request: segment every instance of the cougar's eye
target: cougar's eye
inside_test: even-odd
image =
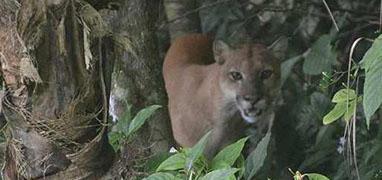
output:
[[[239,81],[239,80],[243,79],[243,77],[241,73],[239,72],[238,72],[232,71],[234,72],[230,72],[229,75],[231,79],[235,81]]]
[[[261,72],[260,77],[260,78],[264,80],[270,78],[273,73],[273,71],[271,70],[265,70]]]

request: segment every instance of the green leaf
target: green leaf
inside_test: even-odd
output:
[[[213,170],[230,167],[232,166],[240,155],[245,143],[248,139],[248,137],[247,137],[239,140],[233,144],[230,145],[226,147],[222,150],[213,158],[212,162],[212,166],[211,166]]]
[[[211,133],[211,131],[210,131],[204,135],[198,142],[198,143],[193,146],[186,154],[186,170],[189,171],[190,171],[193,166],[194,162],[200,158],[203,154],[203,152],[205,148],[208,138]]]
[[[335,121],[341,117],[343,116],[346,111],[346,102],[343,102],[336,104],[334,108],[326,115],[324,116],[323,120],[323,124],[326,125],[331,123]]]
[[[322,35],[313,45],[310,51],[305,59],[303,66],[303,69],[304,73],[311,75],[318,75],[322,73],[323,72],[329,72],[331,71],[331,67],[334,63],[336,59],[336,54],[332,51],[331,38],[330,36],[326,34],[327,35]]]
[[[357,103],[358,100],[356,99],[354,100],[353,100],[349,102],[350,106],[349,106],[348,110],[345,111],[344,115],[344,119],[345,121],[349,121],[352,116],[353,116],[356,109]]]
[[[303,175],[306,176],[310,179],[308,180],[330,180],[329,178],[323,175],[315,173],[308,173]]]
[[[267,156],[269,143],[270,141],[271,134],[269,131],[262,139],[258,144],[256,148],[253,152],[251,152],[246,161],[245,174],[245,179],[252,179],[254,176],[260,169],[263,165]]]
[[[291,58],[283,62],[282,61],[281,68],[281,85],[283,85],[285,81],[286,81],[289,76],[291,71],[296,63],[302,59],[302,56],[298,56]]]
[[[243,155],[241,154],[237,160],[236,164],[239,169],[238,176],[237,174],[237,179],[243,179],[244,174],[245,170],[245,160]]]
[[[239,170],[236,168],[227,168],[225,169],[221,169],[215,170],[210,172],[200,179],[201,180],[228,180],[235,179],[233,175]]]
[[[156,171],[167,171],[183,169],[185,165],[186,159],[186,155],[183,153],[178,153],[171,156],[160,164]]]
[[[352,89],[342,89],[338,91],[333,97],[332,102],[338,103],[343,102],[347,102],[349,99],[349,101],[355,99],[357,96],[354,90]]]
[[[382,102],[382,45],[382,34],[377,38],[376,38],[370,49],[366,53],[362,60],[365,70],[365,75],[364,94],[363,105],[366,118],[367,127],[369,127],[370,121],[371,116],[375,113],[380,106]]]
[[[114,151],[118,151],[120,149],[121,143],[125,138],[124,134],[120,132],[111,132],[107,134],[109,135],[108,136],[109,142],[112,146],[114,150]]]
[[[160,173],[155,173],[146,178],[142,179],[145,180],[181,180],[181,179],[176,177],[172,174],[171,173],[167,173],[159,172]]]
[[[156,171],[160,165],[174,154],[167,152],[159,152],[155,154],[146,161],[144,167],[144,172],[150,173],[151,174],[155,172],[157,172]],[[184,166],[184,162],[182,165]]]
[[[129,130],[126,136],[130,136],[132,133],[136,132],[155,111],[161,107],[160,105],[154,105],[147,107],[139,111],[132,121],[131,122],[129,126]]]

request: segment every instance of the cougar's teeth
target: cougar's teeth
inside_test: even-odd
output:
[[[250,112],[248,109],[245,109],[244,112],[247,116]]]

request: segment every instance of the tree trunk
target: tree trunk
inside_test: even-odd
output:
[[[125,2],[120,10],[115,28],[116,32],[127,37],[130,48],[119,53],[115,66],[113,77],[113,83],[111,99],[112,113],[115,119],[121,118],[125,110],[127,110],[127,104],[132,105],[132,111],[134,115],[139,110],[150,105],[158,104],[163,106],[149,122],[149,127],[143,127],[147,130],[141,131],[137,138],[146,143],[146,146],[150,146],[149,150],[153,153],[167,151],[172,143],[171,132],[169,124],[169,119],[167,107],[167,99],[164,88],[164,84],[162,76],[162,64],[163,60],[159,55],[156,33],[157,29],[156,25],[158,18],[158,10],[160,6],[160,1],[154,0],[130,0]]]
[[[92,8],[87,3],[72,0],[64,1],[22,0],[17,21],[17,28],[20,38],[12,39],[18,42],[23,51],[17,58],[5,58],[2,62],[2,71],[7,88],[7,92],[3,102],[3,110],[8,123],[7,130],[7,145],[5,166],[3,172],[6,179],[97,179],[109,168],[113,160],[113,152],[106,136],[108,87],[108,72],[111,62],[104,59],[108,56],[102,50],[103,36],[89,38],[85,19],[80,22],[78,17],[79,11],[85,7]],[[89,57],[89,52],[93,52],[93,56]],[[97,41],[89,41],[93,38]]]
[[[185,34],[194,33],[199,33],[201,32],[199,15],[198,6],[197,0],[186,0],[188,1],[180,0],[164,0],[164,3],[166,11],[168,22],[168,27],[170,32],[171,40],[173,40],[177,37]]]

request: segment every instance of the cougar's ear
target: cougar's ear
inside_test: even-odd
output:
[[[280,60],[284,60],[286,55],[286,52],[288,48],[288,38],[284,36],[281,36],[274,42],[269,46],[268,45],[268,49],[272,52],[274,56]]]
[[[215,42],[214,40],[213,46],[213,50],[215,61],[220,65],[224,64],[225,60],[223,55],[225,51],[226,52],[231,48],[226,43],[220,40],[216,40]]]

